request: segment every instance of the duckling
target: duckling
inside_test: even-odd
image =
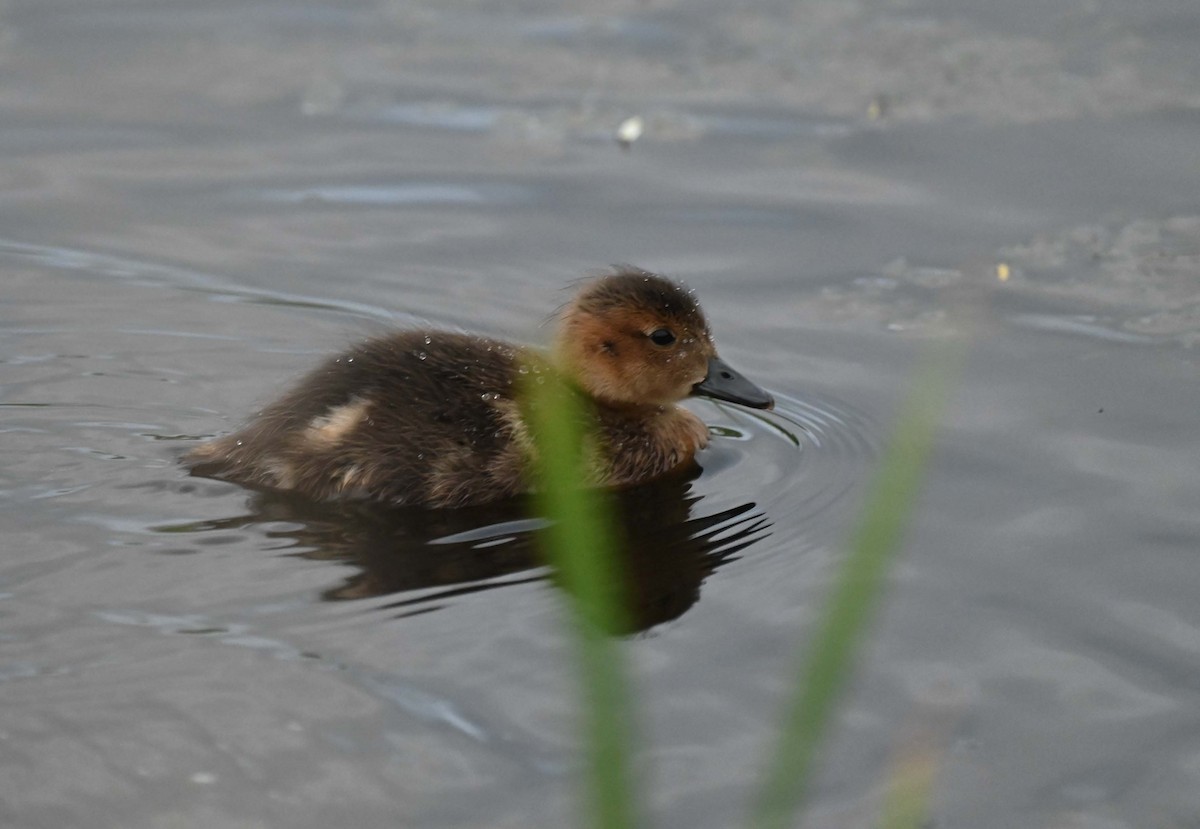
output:
[[[708,444],[708,429],[696,415],[675,404],[688,396],[699,395],[762,409],[772,408],[773,398],[718,357],[706,320],[693,294],[681,284],[637,268],[624,266],[585,283],[560,314],[550,353],[481,336],[434,330],[408,330],[368,340],[325,362],[240,430],[197,446],[183,457],[193,473],[266,489],[293,491],[317,500],[365,499],[400,505],[446,508],[480,504],[529,492],[533,442],[518,398],[526,374],[560,378],[590,404],[593,434],[599,450],[589,453],[589,483],[605,487],[625,487],[649,481],[692,463],[695,453]]]

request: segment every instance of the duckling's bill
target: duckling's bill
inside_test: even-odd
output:
[[[709,359],[707,377],[693,387],[693,394],[735,403],[758,409],[773,409],[774,401],[771,395],[749,380],[719,357],[714,356]]]

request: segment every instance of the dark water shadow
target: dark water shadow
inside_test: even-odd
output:
[[[224,530],[267,523],[266,537],[290,541],[300,558],[351,564],[359,571],[321,593],[324,601],[343,601],[395,595],[397,600],[382,606],[402,618],[438,610],[475,593],[555,579],[540,549],[540,536],[548,522],[534,514],[530,503],[523,499],[478,507],[437,511],[357,503],[321,504],[284,493],[258,492],[250,497],[248,514],[204,523],[204,530]],[[690,491],[690,479],[678,478],[606,495],[615,525],[620,569],[628,585],[630,629],[611,632],[631,635],[679,617],[698,601],[704,580],[748,546],[769,536],[771,523],[753,501],[702,515],[702,496]]]

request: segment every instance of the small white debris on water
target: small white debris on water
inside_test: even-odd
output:
[[[624,149],[629,149],[634,142],[640,138],[644,131],[644,119],[640,116],[632,116],[622,121],[618,126],[616,132],[616,139],[619,145]]]

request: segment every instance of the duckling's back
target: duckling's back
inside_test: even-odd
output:
[[[370,340],[322,365],[240,431],[198,446],[184,458],[194,472],[254,486],[295,491],[317,499],[368,497],[386,502],[442,507],[490,501],[518,494],[527,488],[523,473],[529,440],[514,399],[521,372],[544,370],[541,361],[532,353],[500,341],[462,334],[413,331]]]

